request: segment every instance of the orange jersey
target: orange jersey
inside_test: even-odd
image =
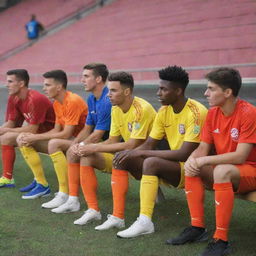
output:
[[[217,154],[222,154],[236,151],[237,145],[239,143],[250,143],[254,144],[253,148],[247,159],[244,163],[256,165],[256,107],[247,102],[239,99],[236,104],[234,112],[229,116],[224,116],[224,115],[219,107],[215,107],[209,110],[206,119],[201,136],[201,140],[209,144],[214,144]]]
[[[85,102],[80,96],[69,91],[67,91],[64,99],[63,103],[61,103],[55,100],[53,104],[54,109],[56,117],[56,121],[55,122],[63,127],[66,125],[72,125],[76,126],[74,131],[73,136],[77,136],[77,135],[83,128],[85,124],[86,118],[88,112],[88,108],[86,103]]]

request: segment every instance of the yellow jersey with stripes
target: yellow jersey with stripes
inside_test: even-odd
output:
[[[125,114],[120,107],[116,106],[112,106],[111,121],[110,136],[121,136],[125,142],[131,138],[134,139],[146,139],[151,131],[156,113],[155,109],[153,107],[150,103],[143,99],[138,97],[134,97],[133,101],[129,110]]]
[[[200,103],[192,99],[188,99],[184,107],[180,113],[174,113],[172,106],[169,105],[163,106],[160,108],[156,116],[150,135],[153,139],[162,140],[160,139],[166,138],[169,144],[171,150],[178,150],[182,146],[183,142],[200,142],[200,133],[206,117],[207,113],[207,108]]]

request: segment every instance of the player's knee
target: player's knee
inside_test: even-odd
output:
[[[5,133],[5,134],[1,136],[1,144],[4,145],[9,145],[16,144],[16,142],[17,136],[12,134],[13,133]]]
[[[157,175],[159,170],[159,162],[157,157],[152,157],[145,159],[145,161],[143,163],[143,174],[152,175]]]
[[[76,160],[78,157],[74,154],[70,148],[69,148],[66,153],[66,157],[68,162],[76,162]]]
[[[61,150],[61,145],[60,140],[56,139],[51,139],[48,144],[48,150],[49,154],[52,154],[56,152]]]
[[[231,181],[232,173],[232,169],[230,165],[225,165],[225,164],[223,165],[217,165],[214,170],[214,182],[220,183],[223,182]]]

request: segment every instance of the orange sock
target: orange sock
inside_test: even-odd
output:
[[[228,233],[230,221],[232,216],[232,212],[234,203],[234,194],[232,185],[231,181],[227,183],[222,183],[214,184],[215,196],[216,221],[216,230],[214,236],[214,238],[223,240],[224,241],[228,241]]]
[[[93,210],[99,211],[97,196],[97,178],[95,174],[94,168],[89,166],[80,166],[80,180],[84,196],[88,206],[88,208],[95,209]]]
[[[113,205],[113,214],[114,216],[122,219],[124,218],[125,206],[126,194],[128,190],[129,182],[128,171],[115,169],[112,169],[111,185],[112,185]]]
[[[79,196],[80,178],[80,164],[78,163],[68,163],[68,177],[69,191],[69,195],[72,196]]]
[[[185,190],[188,204],[191,218],[191,225],[193,226],[205,228],[204,219],[204,190],[203,183],[200,177],[193,177],[185,176]]]
[[[6,145],[2,145],[2,155],[3,175],[5,178],[12,179],[13,169],[15,158],[15,150],[14,146]]]

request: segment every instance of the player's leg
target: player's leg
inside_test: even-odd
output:
[[[60,209],[57,210],[57,212],[75,211],[80,209],[79,195],[80,183],[80,156],[77,155],[73,153],[73,152],[70,147],[67,151],[66,155],[67,159],[68,175],[68,179],[69,195],[67,201],[63,204],[64,206]]]
[[[221,255],[225,255],[230,251],[228,240],[228,233],[230,221],[232,216],[232,212],[234,203],[234,191],[238,191],[240,180],[240,171],[238,166],[227,164],[217,165],[214,169],[213,175],[214,179],[214,183],[213,187],[215,191],[215,201],[216,223],[216,229],[213,237],[213,241],[209,243],[202,255],[211,255],[217,252]],[[241,172],[243,169],[241,166]]]
[[[159,180],[163,179],[174,186],[178,187],[180,183],[181,177],[181,169],[179,163],[170,161],[156,157],[151,157],[144,160],[143,165],[143,173],[141,181],[140,190],[140,213],[139,217],[136,222],[134,222],[132,226],[126,230],[117,233],[117,236],[125,238],[134,237],[145,234],[149,234],[154,232],[154,226],[151,220],[156,199],[159,185]]]
[[[54,198],[48,202],[43,204],[42,205],[43,208],[54,208],[58,207],[63,204],[68,200],[68,174],[67,161],[64,153],[65,153],[72,143],[72,141],[71,140],[61,139],[51,139],[48,144],[48,149],[49,155],[52,160],[55,172],[56,172],[57,177],[59,185],[59,189],[58,193],[56,193]]]
[[[128,189],[129,183],[129,179],[128,172],[130,172],[136,179],[140,179],[142,174],[142,168],[144,159],[139,157],[133,158],[128,157],[121,164],[114,161],[114,168],[112,168],[111,185],[112,189],[113,203],[113,211],[112,215],[108,215],[108,219],[101,225],[94,228],[97,230],[104,230],[109,229],[115,227],[120,228],[124,227],[124,220],[125,206],[126,196]]]
[[[179,245],[184,244],[188,242],[195,242],[204,241],[208,239],[208,234],[205,228],[204,217],[204,204],[205,186],[210,189],[212,189],[213,183],[213,166],[206,166],[200,169],[200,176],[190,176],[185,173],[185,191],[190,213],[191,222],[191,226],[185,228],[181,234],[175,238],[171,238],[167,240],[167,244],[175,245]]]
[[[17,146],[16,139],[17,138],[19,134],[14,132],[8,132],[6,133],[0,137],[1,144],[2,158],[2,163],[3,173],[1,178],[0,179],[0,188],[3,187],[13,187],[15,186],[13,176],[13,170],[15,158],[15,146]]]
[[[33,147],[28,147],[24,146],[20,147],[20,150],[26,162],[31,169],[34,175],[34,180],[32,183],[25,187],[20,189],[21,192],[28,192],[21,197],[24,199],[34,199],[43,196],[48,196],[50,193],[50,189],[44,173],[42,163],[38,152],[47,153],[48,153],[48,140],[44,140],[46,141],[38,141],[34,143],[33,142]],[[18,136],[17,141],[19,141],[19,137]]]

